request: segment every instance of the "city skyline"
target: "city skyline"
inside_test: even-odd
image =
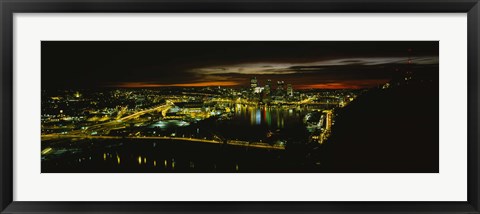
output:
[[[250,79],[254,76],[261,82],[265,82],[269,79],[276,81],[285,81],[293,84],[295,89],[354,89],[369,88],[387,83],[396,72],[410,62],[411,69],[422,70],[433,70],[438,66],[438,42],[312,42],[267,42],[263,41],[241,42],[223,41],[215,42],[87,42],[83,43],[46,41],[42,43],[42,85],[49,88],[97,88],[101,87],[122,88],[190,87],[199,87],[218,86],[239,88],[248,87]]]
[[[438,41],[390,42],[274,41],[194,41],[98,42],[84,41],[68,42],[43,41],[42,46],[41,147],[42,173],[182,173],[187,172],[210,173],[289,173],[356,172],[438,173],[439,165],[439,116],[439,72]]]

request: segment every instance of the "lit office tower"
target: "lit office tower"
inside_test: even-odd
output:
[[[258,82],[255,76],[254,78],[252,78],[250,82],[251,82],[251,88],[254,89],[258,86]]]
[[[287,84],[287,95],[289,96],[293,96],[293,88],[291,84]]]
[[[266,85],[265,83],[264,92],[266,94],[270,94],[271,92],[271,81],[272,80],[268,79]]]
[[[284,81],[277,81],[277,91],[283,91],[284,89]]]

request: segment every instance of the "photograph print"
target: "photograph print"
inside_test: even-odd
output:
[[[41,173],[439,173],[439,41],[41,41]]]

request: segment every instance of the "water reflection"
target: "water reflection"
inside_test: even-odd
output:
[[[259,110],[257,107],[255,114],[256,121],[255,119],[256,125],[260,125],[262,121],[261,118],[260,108]]]
[[[259,105],[257,106],[250,106],[237,104],[231,107],[235,109],[233,119],[235,121],[245,121],[252,126],[266,126],[272,128],[285,128],[286,125],[291,126],[295,126],[299,125],[299,121],[308,113],[308,109],[306,108],[291,106],[292,107],[274,106]]]
[[[250,171],[262,172],[266,170],[280,170],[292,163],[282,156],[285,154],[283,150],[275,151],[271,151],[260,149],[246,149],[243,147],[231,146],[227,146],[219,144],[193,144],[189,142],[173,141],[155,141],[157,147],[153,147],[153,141],[117,140],[105,139],[107,140],[95,140],[90,143],[78,144],[75,145],[84,146],[81,152],[76,153],[63,156],[54,156],[42,162],[42,171],[47,172],[57,172],[56,170],[63,172],[252,172]]]

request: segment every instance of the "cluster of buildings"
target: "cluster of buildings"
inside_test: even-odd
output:
[[[264,102],[269,102],[273,100],[292,100],[296,97],[295,96],[292,84],[287,84],[286,85],[284,81],[277,81],[275,86],[271,79],[266,80],[265,86],[261,86],[257,78],[253,77],[250,81],[250,90],[253,96],[255,97],[256,96],[260,98]]]

